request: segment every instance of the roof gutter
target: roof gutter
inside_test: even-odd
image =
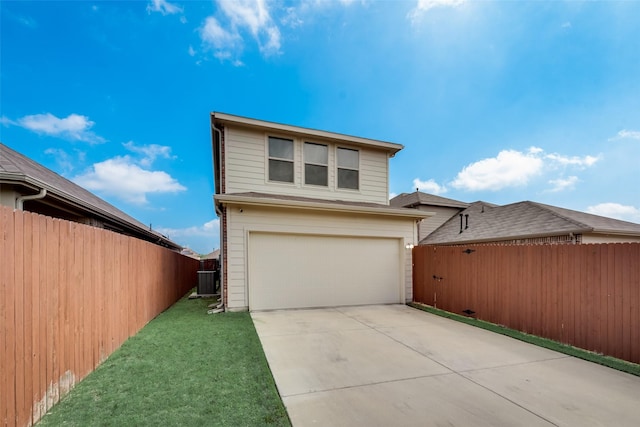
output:
[[[217,146],[218,150],[218,161],[219,165],[218,169],[218,176],[216,177],[221,193],[222,191],[222,169],[221,164],[222,160],[221,156],[222,154],[221,149],[222,139],[222,135],[221,130],[216,127],[214,122],[212,121],[211,125],[212,131],[218,134],[218,142]],[[222,212],[218,205],[214,202],[214,207],[217,214],[221,216]],[[215,150],[215,137],[214,140],[214,145],[213,150]]]
[[[479,239],[441,242],[425,242],[420,244],[438,246],[451,246],[495,243],[499,244],[501,242],[516,240],[535,239],[540,238],[553,237],[563,235],[572,235],[588,233],[592,231],[592,229],[577,229],[572,231],[553,232],[537,234],[508,236],[488,237]],[[429,238],[426,236],[423,241]]]
[[[38,194],[32,195],[20,196],[16,198],[15,203],[15,209],[19,210],[23,210],[24,201],[33,200],[37,200],[42,199],[47,195],[47,191],[46,188],[41,188]]]
[[[225,309],[225,295],[224,276],[226,273],[224,270],[224,258],[226,255],[224,252],[224,245],[220,241],[219,263],[220,275],[219,273],[220,289],[220,303],[213,312],[224,311]],[[222,177],[222,131],[216,127],[214,121],[212,120],[211,125],[212,131],[217,134],[218,138],[217,151],[218,149],[218,176],[216,177],[218,185],[219,191],[223,192]],[[216,213],[220,219],[219,224],[220,229],[219,231],[219,235],[221,239],[224,234],[223,221],[223,212],[214,197],[214,208]],[[213,142],[212,152],[216,149],[215,144],[215,136]],[[215,167],[215,160],[214,162],[214,169]]]
[[[236,204],[295,209],[302,209],[348,213],[367,214],[394,217],[403,217],[417,219],[424,219],[434,215],[436,213],[404,208],[382,208],[354,205],[329,203],[320,201],[298,200],[250,197],[239,195],[224,194],[215,196],[216,201],[226,204]]]
[[[10,184],[18,184],[29,188],[40,189],[38,194],[18,197],[15,203],[15,208],[19,210],[23,210],[23,201],[32,200],[43,199],[46,195],[55,200],[59,200],[73,207],[82,209],[95,215],[104,220],[110,221],[122,227],[126,230],[134,231],[150,238],[148,241],[157,243],[161,242],[163,246],[174,249],[182,249],[182,247],[172,242],[167,238],[158,233],[155,233],[146,228],[124,220],[108,212],[93,205],[87,203],[70,194],[61,191],[55,188],[52,188],[41,181],[25,175],[15,175],[11,176],[5,174],[1,181]]]

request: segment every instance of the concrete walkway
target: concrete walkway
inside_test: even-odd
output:
[[[294,426],[572,426],[640,426],[640,378],[411,308],[402,304],[324,309],[253,312],[252,317],[279,390]]]

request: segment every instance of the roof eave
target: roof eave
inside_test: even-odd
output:
[[[287,200],[271,198],[260,198],[226,194],[228,195],[214,195],[215,201],[223,204],[234,205],[251,205],[265,207],[269,207],[299,209],[336,212],[386,216],[393,217],[401,217],[415,219],[423,219],[435,215],[435,213],[401,208],[381,208],[344,204],[337,204],[320,201],[313,201]]]
[[[230,123],[255,128],[272,130],[325,139],[350,143],[357,145],[378,148],[389,152],[392,156],[404,148],[403,145],[386,141],[376,140],[360,137],[336,133],[313,129],[271,122],[218,112],[212,112],[211,116],[213,123]]]
[[[592,229],[579,229],[567,231],[547,233],[541,233],[522,235],[499,237],[500,238],[493,237],[469,240],[453,241],[429,243],[423,243],[426,245],[458,245],[499,242],[514,240],[543,238],[571,234],[583,234],[588,232],[592,232]]]
[[[39,180],[23,174],[11,174],[11,176],[5,173],[0,176],[0,180],[11,183],[31,187],[35,189],[45,188],[49,196],[52,196],[61,202],[66,203],[81,210],[92,214],[100,218],[106,219],[111,222],[125,229],[131,230],[146,236],[155,241],[162,242],[164,245],[173,249],[183,249],[181,246],[164,237],[152,232],[145,228],[126,221],[103,210],[85,202],[69,194],[47,184]]]
[[[640,237],[640,231],[632,231],[618,230],[602,229],[598,229],[594,228],[588,232],[595,234],[602,234],[618,236],[629,236]]]

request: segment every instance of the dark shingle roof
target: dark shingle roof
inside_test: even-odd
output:
[[[171,241],[161,234],[152,230],[148,227],[87,190],[47,168],[1,143],[0,144],[0,181],[32,187],[47,189],[48,194],[91,213],[96,216],[110,221],[153,239],[156,238],[161,240],[171,247],[176,248],[182,247]]]
[[[607,233],[640,236],[640,224],[633,223],[529,201],[520,202],[502,206],[496,206],[480,201],[471,204],[468,208],[461,212],[463,219],[463,231],[460,233],[460,219],[458,215],[453,217],[419,243],[426,244],[451,244],[495,241],[559,235],[586,233]],[[464,228],[466,224],[466,215],[468,215],[468,228]]]
[[[446,207],[465,208],[470,205],[467,203],[430,194],[417,191],[412,193],[402,193],[389,201],[390,205],[400,207],[415,207],[421,205],[441,206]]]

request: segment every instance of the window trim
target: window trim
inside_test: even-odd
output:
[[[329,179],[330,145],[325,143],[321,143],[310,141],[305,140],[302,145],[303,157],[303,171],[303,182],[305,186],[317,187],[322,188],[329,188]],[[306,166],[308,165],[326,167],[326,184],[315,184],[306,182]],[[325,164],[307,161],[305,148],[307,144],[321,146],[326,148],[327,159]]]
[[[360,184],[361,156],[361,150],[356,148],[349,147],[337,145],[335,147],[335,163],[336,169],[335,184],[335,188],[338,190],[343,191],[360,192]],[[358,154],[358,164],[357,169],[346,167],[339,167],[339,151],[340,149],[352,151],[356,151]],[[343,187],[340,186],[339,173],[339,169],[355,171],[359,174],[358,175],[357,188],[353,188]]]
[[[281,185],[296,185],[296,157],[297,147],[296,140],[290,136],[271,134],[266,134],[265,155],[266,160],[265,169],[265,177],[266,183]],[[293,171],[292,181],[282,181],[270,179],[270,160],[273,160],[292,163]],[[272,138],[291,141],[293,150],[292,159],[288,159],[279,157],[272,157],[269,152],[269,146],[271,137]]]

